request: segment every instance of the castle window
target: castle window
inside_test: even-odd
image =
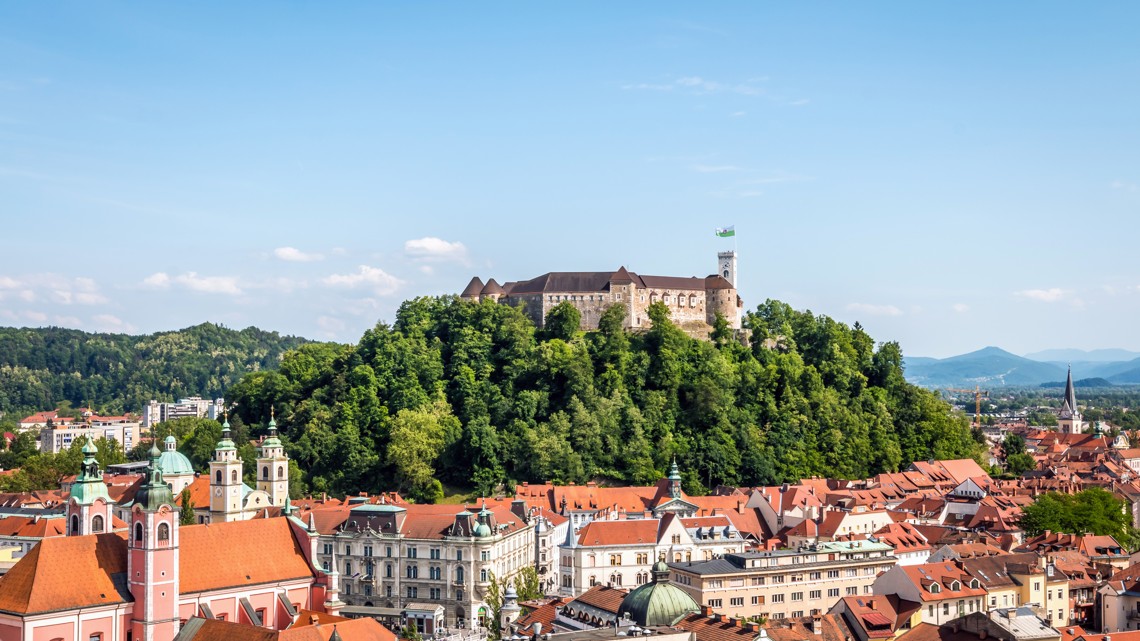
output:
[[[170,526],[166,523],[160,523],[158,527],[158,541],[163,542],[169,541],[170,535]]]
[[[95,515],[92,519],[91,529],[93,533],[99,533],[103,532],[104,528],[104,520],[102,515]]]
[[[697,299],[695,295],[690,295],[689,298],[689,303],[690,307],[695,307],[697,303]]]

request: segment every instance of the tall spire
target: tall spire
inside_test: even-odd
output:
[[[1072,377],[1071,364],[1069,364],[1062,408],[1067,408],[1072,412],[1076,412],[1077,408],[1075,394],[1075,390]]]
[[[92,434],[88,431],[86,444],[81,448],[84,458],[78,475],[72,486],[70,496],[82,504],[91,504],[95,498],[103,498],[106,502],[111,503],[103,477],[96,458],[98,451]]]
[[[156,511],[163,504],[174,506],[174,498],[170,487],[163,479],[158,463],[161,453],[156,444],[152,446],[149,452],[150,462],[148,468],[148,479],[138,491],[135,497],[135,504],[140,506],[149,511]]]

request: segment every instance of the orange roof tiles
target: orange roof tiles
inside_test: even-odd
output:
[[[627,591],[619,588],[615,588],[603,585],[597,585],[577,597],[566,605],[571,606],[575,602],[580,602],[600,609],[604,611],[613,613],[616,615],[619,610],[622,600],[628,595]]]
[[[9,537],[42,538],[66,535],[66,518],[21,517],[13,516],[0,519],[0,536]]]
[[[42,613],[126,602],[129,596],[118,593],[113,576],[126,573],[127,556],[126,541],[115,533],[88,536],[45,538],[15,564],[0,580],[0,611],[22,614]]]
[[[290,527],[288,518],[273,518],[225,523],[185,526],[179,529],[180,545],[179,567],[182,593],[187,594],[228,587],[268,583],[315,576]]]
[[[599,521],[592,521],[580,530],[578,534],[578,545],[585,547],[619,545],[628,545],[640,543],[657,543],[659,521],[647,519],[635,520]]]

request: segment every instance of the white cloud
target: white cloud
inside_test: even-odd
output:
[[[17,298],[29,302],[44,298],[63,305],[79,304],[84,305],[95,305],[107,302],[107,298],[98,291],[98,285],[93,279],[85,277],[72,278],[52,273],[35,273],[18,277],[0,276],[0,298],[4,295],[4,291],[13,292]]]
[[[803,106],[809,104],[811,100],[802,98],[800,99],[794,100],[788,103],[791,106]]]
[[[404,282],[381,269],[361,264],[356,272],[348,274],[333,274],[321,280],[327,285],[351,289],[359,287],[369,287],[379,296],[386,296],[395,293]]]
[[[237,277],[231,276],[201,276],[192,271],[173,277],[164,272],[157,272],[145,278],[141,283],[147,287],[165,289],[176,285],[183,288],[204,293],[214,293],[232,295],[240,295],[243,290],[239,287]]]
[[[318,253],[307,253],[292,247],[279,247],[274,250],[275,257],[281,260],[291,262],[313,262],[323,260],[324,256]]]
[[[954,312],[959,313],[964,313],[968,312],[970,308],[968,304],[962,303],[954,303],[951,308]]]
[[[170,286],[171,282],[169,275],[163,272],[157,272],[143,279],[142,283],[145,286],[155,288],[166,288]]]
[[[237,278],[232,276],[200,276],[195,272],[187,272],[174,278],[174,282],[190,290],[206,293],[215,293],[231,295],[239,295],[243,292],[237,283]]]
[[[1128,181],[1116,180],[1109,184],[1113,189],[1131,192],[1135,192],[1140,188],[1136,183]]]
[[[1063,290],[1059,288],[1051,288],[1047,289],[1033,289],[1021,290],[1013,293],[1018,297],[1041,302],[1051,303],[1060,302],[1066,297],[1067,293]]]
[[[92,317],[96,331],[127,333],[134,332],[136,328],[132,325],[111,314],[100,314]]]
[[[46,313],[35,311],[27,310],[20,313],[25,318],[32,321],[41,323],[46,321],[48,317]]]
[[[904,312],[894,305],[882,305],[863,303],[850,303],[845,307],[848,311],[875,316],[900,316]]]
[[[742,111],[737,111],[730,114],[731,117],[742,117],[746,115],[746,112]]]
[[[452,261],[464,264],[468,264],[468,256],[467,249],[460,241],[450,242],[434,237],[426,237],[405,241],[404,248],[405,254],[416,260],[439,262]]]

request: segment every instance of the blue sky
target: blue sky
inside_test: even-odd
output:
[[[665,3],[436,3],[196,3],[60,3],[0,4],[0,323],[136,332],[178,328],[208,320],[352,342],[412,296],[458,292],[472,275],[515,281],[549,271],[629,268],[646,274],[704,275],[715,270],[715,226],[736,225],[743,297],[749,308],[768,297],[866,326],[877,340],[899,340],[907,354],[945,356],[993,344],[1021,353],[1052,347],[1139,349],[1140,269],[1135,259],[1140,193],[1140,48],[1134,35],[1140,9],[1135,3]]]

